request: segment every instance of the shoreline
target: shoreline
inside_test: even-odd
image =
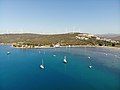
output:
[[[81,48],[99,48],[112,49],[117,49],[118,50],[119,49],[120,51],[120,47],[116,47],[106,46],[97,46],[83,45],[76,46],[78,45],[74,46],[67,46],[53,47],[39,47],[27,48],[23,47],[25,48],[21,47],[17,47],[11,46],[14,48],[27,49],[49,49],[54,48],[52,49],[57,48],[78,48],[76,47]]]
[[[6,44],[0,43],[0,45],[9,45],[14,48],[16,48],[20,49],[18,48],[23,49],[42,49],[43,47],[43,49],[56,48],[67,48],[80,47],[81,48],[82,47],[87,48],[91,47],[92,49],[92,47],[96,48],[100,48],[113,49],[120,49],[120,47],[116,47],[108,46],[99,46],[95,45],[97,46],[87,45],[78,45],[68,46],[64,46],[54,47],[46,46],[42,46],[30,47],[32,48],[28,47],[14,47],[13,44],[8,43],[10,44]]]

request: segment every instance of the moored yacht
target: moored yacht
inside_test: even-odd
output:
[[[67,64],[67,60],[65,55],[64,58],[63,63]]]
[[[43,58],[42,60],[42,64],[40,66],[41,69],[44,69],[45,68],[43,62]]]

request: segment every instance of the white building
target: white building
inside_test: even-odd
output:
[[[58,43],[53,46],[55,47],[60,47],[60,44]]]

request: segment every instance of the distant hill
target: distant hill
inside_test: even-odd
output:
[[[115,40],[116,40],[120,41],[120,34],[98,34],[97,36],[104,38]]]
[[[61,43],[59,42],[66,43],[66,45],[69,41],[69,45],[71,43],[77,44],[78,43],[83,43],[83,41],[78,40],[77,41],[76,36],[81,33],[73,33],[59,34],[52,34],[48,35],[38,34],[34,34],[26,33],[24,34],[1,34],[0,37],[0,43],[12,43],[23,42],[27,43],[42,44],[46,44],[59,43],[57,42]]]
[[[110,37],[110,39],[115,40],[116,40],[120,41],[120,36],[116,36],[114,37]]]

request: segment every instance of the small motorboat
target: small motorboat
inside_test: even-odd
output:
[[[56,55],[52,55],[55,57],[56,57]]]
[[[88,56],[88,60],[89,59],[92,57]]]
[[[89,68],[91,69],[93,66],[90,65]]]
[[[7,55],[11,54],[9,53],[11,52],[7,52]]]

